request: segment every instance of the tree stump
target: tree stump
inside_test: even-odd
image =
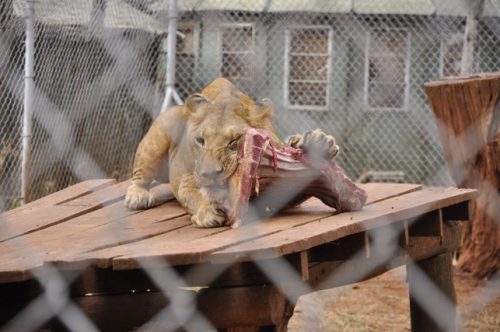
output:
[[[479,197],[472,203],[471,212],[471,221],[466,228],[462,238],[462,250],[458,264],[459,268],[470,273],[479,278],[491,276],[499,271],[500,265],[500,201],[499,197],[500,179],[500,72],[495,73],[479,74],[456,78],[449,78],[424,84],[432,111],[435,115],[441,140],[443,144],[445,157],[452,177],[458,187],[474,188],[479,190]]]

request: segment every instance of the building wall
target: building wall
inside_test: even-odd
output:
[[[249,14],[241,15],[218,12],[209,12],[201,15],[200,81],[206,84],[219,75],[220,43],[218,28],[223,23],[254,23],[256,38],[254,75],[256,90],[247,92],[257,98],[271,98],[274,104],[278,131],[284,137],[291,134],[318,127],[334,134],[342,148],[339,160],[350,176],[356,178],[366,171],[404,171],[405,181],[450,184],[434,119],[430,111],[422,84],[440,78],[441,42],[443,34],[450,32],[461,33],[464,27],[464,18],[454,17],[439,17],[387,15],[321,14],[290,13],[286,14]],[[315,25],[330,26],[333,30],[333,52],[329,90],[329,106],[327,111],[288,110],[284,104],[285,74],[286,27],[292,25]],[[367,40],[369,31],[380,28],[389,29],[406,29],[409,38],[407,103],[402,111],[369,111],[365,102],[366,60]],[[483,70],[499,69],[497,57],[487,40],[481,38],[478,44],[478,66]],[[498,35],[491,37],[498,44]]]

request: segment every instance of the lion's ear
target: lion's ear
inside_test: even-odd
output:
[[[250,106],[249,111],[249,120],[252,126],[255,126],[261,124],[267,120],[271,120],[273,116],[273,105],[270,99],[265,98],[255,104]]]
[[[272,102],[269,98],[265,98],[260,101],[261,102],[255,103],[258,105],[262,107],[267,109],[267,110],[272,112],[273,108],[273,106]]]
[[[210,102],[203,95],[199,94],[191,94],[187,99],[185,103],[187,113],[195,113],[198,108],[202,105]]]

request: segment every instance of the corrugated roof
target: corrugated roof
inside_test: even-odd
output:
[[[380,0],[376,1],[370,0],[353,0],[353,12],[361,14],[402,14],[425,15],[432,15],[435,11],[435,7],[431,0]]]
[[[366,14],[385,14],[442,15],[465,16],[467,11],[465,0],[251,0],[178,0],[179,11],[218,11],[283,12],[353,13]],[[108,0],[103,24],[107,27],[134,28],[157,33],[166,32],[166,14],[169,0],[150,0],[141,4],[141,8],[132,5],[134,1],[120,0]],[[90,23],[93,0],[45,0],[35,2],[36,6],[35,14],[38,21],[46,24],[59,25],[85,25]],[[500,0],[485,0],[483,16],[500,16]],[[23,17],[26,0],[13,0],[14,13]]]
[[[93,0],[45,0],[35,2],[35,17],[38,22],[50,25],[87,25],[91,23],[92,8]],[[105,27],[124,28],[132,28],[139,29],[154,33],[161,33],[167,30],[166,18],[160,20],[132,6],[124,0],[107,0],[103,24]],[[18,16],[25,16],[24,11],[26,4],[26,0],[13,0],[13,5],[14,13]],[[164,1],[168,6],[168,1]]]
[[[104,22],[104,27],[129,28],[134,28],[143,30],[154,33],[161,33],[167,31],[167,25],[166,18],[160,20],[151,15],[149,15],[141,11],[122,0],[108,0],[105,13]]]
[[[82,25],[87,24],[90,20],[92,9],[92,1],[70,0],[48,0],[43,2],[35,2],[35,17],[38,22],[54,25]],[[13,7],[14,13],[18,16],[24,16],[25,14],[26,0],[13,0]]]
[[[466,0],[250,0],[179,0],[179,9],[186,11],[219,10],[261,12],[310,12],[341,13],[352,12],[362,14],[382,14],[441,15],[465,16],[467,13]],[[500,0],[485,0],[483,16],[500,16]],[[150,8],[154,10],[161,10],[167,7],[165,4],[169,0],[158,0],[150,2]]]
[[[272,12],[300,11],[312,12],[337,13],[346,13],[351,11],[352,7],[352,0],[333,0],[329,1],[321,0],[306,0],[284,1],[269,0],[268,2],[267,11]]]
[[[433,4],[435,8],[435,13],[438,15],[463,16],[467,16],[467,2],[471,0],[432,0]],[[500,0],[485,0],[483,9],[482,16],[496,16],[500,17]]]

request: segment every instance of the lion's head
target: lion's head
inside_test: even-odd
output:
[[[200,94],[194,94],[189,97],[186,102],[187,129],[186,133],[195,156],[194,165],[194,174],[200,181],[203,186],[215,186],[224,185],[226,181],[234,172],[237,166],[237,157],[238,141],[249,127],[265,129],[271,127],[272,107],[270,100],[264,100],[260,103],[246,103],[236,96],[232,95],[227,95],[212,101]]]

